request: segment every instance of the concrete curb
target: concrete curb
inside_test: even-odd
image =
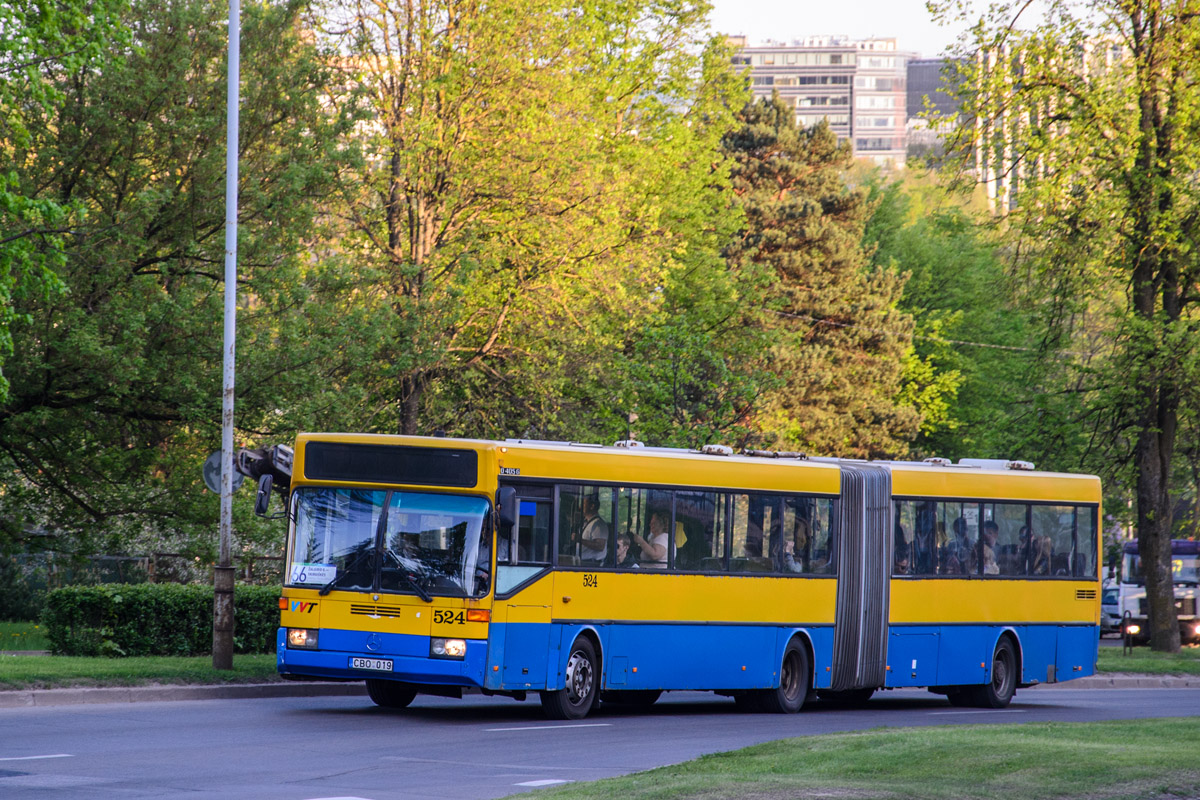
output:
[[[129,687],[94,687],[30,690],[0,691],[0,708],[39,707],[49,706],[191,700],[334,696],[366,696],[366,688],[364,683],[298,682],[283,682],[264,684],[198,685],[160,685]]]
[[[1112,674],[1091,676],[1059,683],[1039,684],[1031,688],[1076,689],[1163,689],[1200,688],[1200,676],[1168,676],[1116,673]]]
[[[364,683],[300,682],[280,682],[263,684],[201,685],[159,685],[132,687],[82,688],[0,691],[0,709],[53,706],[218,699],[240,699],[331,696],[366,696]],[[1113,674],[1104,676],[1093,676],[1060,683],[1036,685],[1028,689],[1159,689],[1200,688],[1200,676],[1166,676]]]

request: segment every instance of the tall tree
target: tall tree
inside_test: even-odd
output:
[[[926,407],[921,433],[913,446],[919,453],[956,459],[964,457],[1011,458],[1033,461],[1049,469],[1078,468],[1078,447],[1063,447],[1062,438],[1048,434],[1046,385],[1058,379],[1058,359],[1045,357],[1037,317],[1018,278],[1007,271],[1003,238],[987,211],[951,189],[945,178],[911,169],[900,180],[870,182],[876,206],[867,230],[875,262],[908,273],[901,308],[913,315],[916,327],[914,346],[922,362],[932,365],[942,404],[936,408]]]
[[[29,128],[61,98],[53,74],[82,69],[96,60],[107,44],[121,44],[120,31],[114,29],[113,15],[125,4],[119,0],[40,2],[36,0],[15,0],[0,4],[0,166],[0,266],[0,404],[6,399],[9,384],[4,374],[4,360],[14,351],[10,325],[29,318],[16,307],[33,296],[63,291],[54,269],[61,264],[61,236],[68,230],[70,209],[55,196],[40,196],[21,180],[19,168],[32,136]]]
[[[219,443],[223,235],[224,226],[226,6],[206,0],[167,3],[137,2],[125,15],[129,44],[112,47],[90,66],[48,72],[60,100],[28,123],[28,141],[18,149],[18,177],[27,197],[73,209],[53,274],[66,290],[54,296],[27,295],[15,309],[27,319],[11,328],[18,345],[10,364],[11,393],[0,407],[0,463],[5,474],[3,515],[70,535],[71,546],[81,552],[159,547],[209,550],[217,506],[199,482],[202,458]],[[328,190],[337,132],[320,102],[327,80],[316,53],[301,34],[299,2],[246,8],[241,129],[239,421],[252,429],[271,419],[281,387],[304,373],[289,366],[335,358],[337,323],[297,313],[321,288],[302,245],[311,228],[315,200]],[[297,342],[307,319],[326,324],[323,337]],[[319,393],[310,381],[301,392]]]
[[[886,267],[873,267],[862,237],[871,211],[865,188],[850,186],[846,175],[853,162],[849,143],[840,143],[826,124],[798,130],[792,110],[775,98],[754,101],[741,112],[740,125],[724,139],[725,150],[734,161],[732,183],[746,217],[745,227],[726,254],[740,269],[763,271],[772,286],[759,300],[769,313],[774,363],[782,385],[767,398],[761,424],[768,441],[776,446],[855,458],[904,455],[920,424],[920,412],[901,397],[904,361],[912,349],[912,319],[897,308],[905,278]]]
[[[677,276],[691,269],[711,270],[693,248],[712,250],[720,177],[713,178],[713,133],[730,114],[719,101],[732,86],[727,67],[703,38],[706,4],[689,0],[612,0],[581,6],[558,2],[428,0],[390,8],[367,2],[342,3],[330,11],[368,105],[373,123],[362,130],[363,162],[360,180],[340,202],[347,233],[340,246],[357,254],[364,294],[385,322],[387,338],[360,376],[377,409],[362,427],[407,433],[447,431],[474,434],[601,435],[629,410],[630,393],[614,370],[621,355],[633,352],[640,328],[661,311]]]
[[[1194,244],[1200,236],[1200,191],[1194,178],[1200,158],[1200,90],[1195,83],[1195,55],[1200,49],[1200,5],[1194,0],[1094,0],[1076,3],[1054,2],[1041,22],[1025,21],[1025,2],[993,4],[977,22],[964,46],[963,117],[971,122],[957,128],[952,149],[986,167],[980,178],[1003,177],[1017,206],[1010,219],[1019,268],[1043,289],[1048,321],[1071,351],[1086,338],[1104,342],[1104,360],[1077,365],[1076,392],[1090,415],[1078,417],[1104,445],[1109,474],[1119,479],[1128,463],[1136,490],[1138,541],[1145,569],[1153,649],[1172,651],[1180,649],[1170,564],[1171,472],[1176,454],[1180,410],[1195,402],[1197,336],[1195,305],[1200,264]]]

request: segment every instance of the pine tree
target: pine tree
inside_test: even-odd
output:
[[[773,366],[783,385],[768,395],[759,421],[765,439],[773,446],[829,455],[861,457],[893,456],[905,453],[920,424],[920,412],[899,400],[905,358],[911,351],[912,318],[896,309],[905,278],[887,269],[872,267],[862,238],[871,210],[865,190],[847,185],[846,172],[852,164],[851,150],[823,123],[809,129],[797,129],[792,110],[776,99],[755,101],[742,110],[739,127],[724,139],[724,148],[734,161],[732,184],[746,217],[745,227],[726,255],[741,270],[765,272],[771,286],[760,299],[773,340]]]

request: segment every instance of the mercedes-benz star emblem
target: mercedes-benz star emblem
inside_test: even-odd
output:
[[[381,646],[382,642],[380,635],[376,633],[371,633],[367,636],[366,645],[367,650],[374,652],[378,651]]]

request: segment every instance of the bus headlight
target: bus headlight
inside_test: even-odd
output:
[[[1200,624],[1196,624],[1194,628],[1193,636],[1194,635],[1200,638]]]
[[[309,629],[289,628],[287,631],[287,643],[289,648],[304,649],[317,649],[318,645],[318,631],[314,629]]]
[[[1136,635],[1140,633],[1140,626],[1136,624],[1128,624],[1125,631],[1131,635]]]
[[[458,639],[431,638],[430,653],[431,657],[442,658],[461,659],[465,657],[466,651],[466,640]]]

